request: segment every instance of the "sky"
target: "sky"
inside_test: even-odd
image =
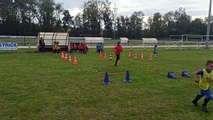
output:
[[[178,10],[180,7],[185,8],[186,13],[194,18],[204,18],[208,16],[209,2],[211,0],[109,0],[112,4],[112,9],[115,8],[117,8],[117,15],[120,16],[120,15],[129,16],[135,11],[142,11],[145,15],[146,16],[152,16],[155,14],[153,13],[159,12],[163,15],[168,12]],[[69,10],[72,16],[74,16],[82,10],[84,1],[88,1],[86,0],[55,0],[56,3],[62,3],[63,8]]]

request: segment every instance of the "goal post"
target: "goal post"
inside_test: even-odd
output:
[[[179,46],[178,48],[180,48],[180,46],[181,46],[185,48],[194,48],[198,49],[201,48],[206,47],[207,44],[210,44],[209,48],[210,47],[211,49],[212,45],[213,35],[205,35],[189,34],[183,34],[181,35],[170,35],[169,40],[166,44],[167,48],[166,49],[170,48],[174,48],[178,46],[176,45],[178,44],[182,44],[182,45],[178,45]],[[205,39],[207,38],[205,37],[209,37],[210,39],[208,43],[207,43]]]

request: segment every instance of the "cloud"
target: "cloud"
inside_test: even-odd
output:
[[[197,16],[204,17],[208,15],[209,0],[110,0],[111,4],[112,2],[112,7],[115,3],[118,8],[117,13],[118,11],[118,15],[122,15],[127,16],[131,15],[134,11],[141,11],[147,16],[153,16],[155,12],[160,12],[162,15],[170,11],[174,11],[179,9],[181,7],[186,9],[186,13],[189,15],[193,16]],[[54,0],[59,3],[63,3],[63,7],[66,9],[71,10],[69,11],[73,14],[71,15],[78,14],[75,12],[80,12],[83,7],[83,3],[88,0]]]

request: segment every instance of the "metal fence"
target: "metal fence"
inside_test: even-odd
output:
[[[174,40],[175,39],[168,38],[162,39],[158,39],[158,43],[157,43],[159,47],[163,47],[167,49],[170,48],[178,49],[187,48],[196,48],[196,49],[205,47],[205,42],[202,42],[203,39],[197,39],[198,37],[195,38],[188,37],[187,40],[183,40],[183,42],[181,42],[181,44],[177,41],[181,41],[181,37],[177,37],[179,38]],[[0,35],[0,42],[13,42],[18,43],[18,46],[25,46],[25,48],[30,48],[30,46],[37,46],[37,36],[8,36]],[[145,44],[145,46],[142,42],[142,38],[141,40],[137,40],[129,39],[129,42],[127,43],[122,43],[122,46],[136,47],[140,47],[144,48],[149,47],[154,47],[154,44]],[[109,38],[104,38],[104,45],[107,49],[108,46],[114,46],[120,41],[119,39],[113,40]],[[71,42],[76,43],[84,43],[84,37],[70,37],[68,41],[69,44]],[[210,49],[213,49],[213,43],[211,37],[210,38]],[[95,47],[95,44],[89,44],[87,45]],[[194,39],[196,40],[191,40]],[[190,38],[190,40],[188,39]]]

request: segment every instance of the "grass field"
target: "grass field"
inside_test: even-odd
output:
[[[199,89],[196,83],[191,79],[180,79],[174,80],[166,77],[167,73],[173,71],[178,77],[182,71],[187,71],[191,76],[196,71],[197,67],[203,67],[208,59],[212,59],[212,51],[206,50],[195,50],[191,49],[179,51],[175,50],[169,50],[159,49],[159,58],[154,58],[150,63],[148,59],[150,50],[134,49],[131,52],[140,54],[143,52],[145,56],[145,60],[143,61],[127,57],[129,49],[125,49],[121,56],[120,64],[115,68],[114,61],[108,61],[100,60],[98,55],[94,49],[90,49],[88,54],[83,54],[75,53],[70,55],[76,55],[79,65],[73,65],[60,59],[60,55],[49,53],[37,53],[35,49],[18,49],[20,50],[11,52],[3,51],[0,52],[0,64],[1,68],[0,77],[0,120],[7,120],[75,120],[161,120],[211,120],[213,117],[213,102],[210,101],[208,105],[210,113],[204,113],[201,109],[203,98],[199,101],[199,106],[194,106],[190,103],[198,93]],[[124,83],[125,75],[110,75],[109,78],[112,84],[108,85],[102,84],[105,75],[97,76],[98,72],[124,72],[129,70],[132,83]],[[114,55],[112,49],[106,49],[107,55],[111,54]]]

